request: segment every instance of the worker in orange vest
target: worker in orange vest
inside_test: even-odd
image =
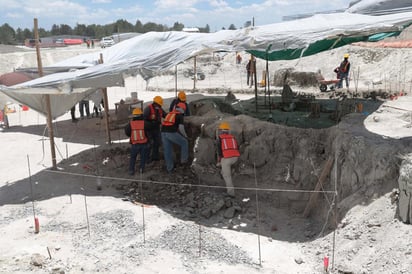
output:
[[[237,162],[240,155],[238,144],[234,136],[230,132],[230,126],[228,122],[223,122],[218,126],[217,140],[218,166],[221,166],[221,173],[226,184],[227,190],[228,195],[235,196],[233,183],[232,180],[232,173],[231,169],[233,165]]]
[[[144,120],[143,113],[140,108],[135,108],[132,113],[133,116],[131,121],[126,125],[125,130],[125,134],[130,138],[129,141],[131,145],[130,155],[129,170],[129,175],[135,175],[135,165],[137,157],[140,153],[140,167],[139,172],[143,174],[144,170],[147,156],[148,142],[148,133],[147,135],[148,122]]]
[[[184,166],[188,164],[189,152],[189,146],[186,132],[184,128],[184,110],[181,108],[176,108],[167,114],[165,118],[162,123],[161,133],[163,146],[164,150],[164,156],[166,164],[166,168],[168,173],[173,173],[175,168],[174,164],[173,145],[174,143],[180,147],[180,164]]]
[[[184,111],[184,116],[190,116],[190,112],[189,107],[186,100],[186,94],[183,90],[178,93],[178,97],[173,100],[170,105],[169,110],[170,111],[171,111],[178,107],[183,109]]]
[[[161,145],[161,135],[160,130],[162,118],[166,117],[166,112],[162,109],[163,103],[163,98],[160,96],[155,96],[153,99],[153,103],[148,105],[144,110],[143,116],[146,121],[148,121],[149,126],[148,131],[148,136],[150,140],[150,144],[148,150],[148,164],[154,161],[160,161],[159,149]]]
[[[350,63],[348,59],[349,58],[349,54],[344,54],[344,59],[341,63],[338,70],[338,77],[339,81],[337,87],[338,88],[342,88],[343,86],[343,80],[345,80],[346,86],[346,88],[349,88],[349,77],[350,67]]]

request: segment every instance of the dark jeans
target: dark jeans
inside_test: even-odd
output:
[[[348,77],[349,77],[348,73],[342,73],[342,72],[338,75],[339,81],[337,87],[338,88],[343,88],[343,80],[345,80],[346,88],[349,88],[349,81]]]
[[[86,110],[86,114],[88,118],[90,116],[89,101],[87,100],[81,100],[79,103],[79,108],[80,116],[83,117],[84,117],[84,109]]]
[[[254,83],[254,73],[252,72],[247,72],[247,84],[248,86],[250,81],[250,85],[253,85]]]
[[[148,144],[147,143],[145,144],[135,144],[131,145],[130,159],[129,168],[129,174],[133,175],[135,172],[135,165],[137,157],[137,155],[141,154],[140,155],[140,170],[143,172],[145,165],[146,161]]]
[[[180,157],[181,157],[180,161],[183,165],[183,163],[187,163],[189,155],[188,146],[188,140],[180,134],[176,132],[163,132],[161,133],[162,139],[164,152],[164,156],[166,164],[166,167],[168,172],[172,172],[174,165],[173,144],[179,145],[180,149]]]
[[[147,150],[147,158],[149,163],[152,161],[156,161],[160,160],[159,153],[159,149],[161,145],[161,135],[160,128],[156,128],[148,131],[148,136],[147,136],[151,143],[149,146],[149,148]]]

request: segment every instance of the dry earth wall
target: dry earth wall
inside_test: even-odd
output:
[[[397,182],[401,160],[399,156],[411,150],[410,140],[398,140],[383,138],[367,131],[363,126],[364,114],[351,114],[347,116],[338,125],[324,129],[304,129],[284,126],[263,121],[244,115],[233,116],[221,113],[215,109],[199,117],[194,116],[186,120],[195,134],[193,168],[203,181],[212,185],[225,185],[220,177],[219,170],[215,167],[216,161],[214,142],[215,131],[221,120],[228,121],[232,127],[231,131],[236,137],[240,146],[241,156],[236,166],[233,179],[236,187],[254,187],[257,182],[258,188],[290,190],[313,190],[328,159],[332,156],[334,163],[323,185],[323,189],[334,191],[336,186],[339,210],[342,218],[345,212],[355,205],[367,202],[397,187]],[[310,192],[277,192],[267,191],[260,194],[266,206],[287,209],[294,214],[302,214],[310,198]],[[323,219],[326,215],[333,198],[332,194],[319,195],[316,209],[312,211],[312,217]]]

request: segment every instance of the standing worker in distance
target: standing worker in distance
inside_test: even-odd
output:
[[[166,168],[168,173],[172,173],[174,169],[174,165],[173,144],[180,146],[180,161],[182,165],[188,164],[189,152],[187,136],[184,127],[184,110],[181,108],[176,108],[167,114],[162,124],[161,133],[164,151],[164,156],[166,164]]]
[[[125,134],[130,137],[129,141],[131,145],[130,157],[129,168],[129,175],[135,175],[135,165],[138,154],[140,154],[140,168],[139,170],[142,174],[144,171],[146,161],[148,145],[147,130],[147,123],[144,119],[142,110],[139,108],[135,108],[132,113],[133,116],[132,119],[125,128]]]
[[[251,57],[246,66],[247,74],[247,84],[248,86],[250,82],[250,87],[252,87],[254,83],[254,77],[256,66],[256,60],[254,56],[251,56]]]
[[[190,116],[190,112],[186,99],[186,94],[183,90],[178,93],[178,97],[174,99],[171,103],[169,108],[169,112],[170,112],[176,108],[178,107],[183,109],[184,111],[184,116]]]
[[[230,126],[228,122],[223,122],[218,126],[217,141],[217,145],[218,161],[217,165],[221,167],[221,173],[226,184],[227,190],[228,195],[235,196],[234,189],[231,172],[232,165],[236,163],[240,155],[237,142],[234,136],[230,132]]]
[[[337,88],[342,88],[343,86],[343,80],[345,80],[346,86],[346,88],[349,88],[349,79],[350,63],[348,59],[349,58],[349,54],[345,53],[347,54],[344,54],[344,59],[341,63],[338,70],[338,74],[339,82]]]
[[[147,151],[148,157],[148,163],[151,163],[153,161],[160,161],[159,152],[159,148],[161,144],[161,137],[160,128],[162,119],[166,116],[165,112],[162,108],[163,104],[163,98],[160,96],[155,96],[153,99],[153,103],[148,105],[144,110],[143,114],[144,118],[148,123],[148,137],[151,142]]]

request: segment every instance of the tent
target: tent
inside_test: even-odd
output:
[[[349,13],[319,14],[308,18],[236,30],[224,30],[214,33],[156,32],[147,33],[121,42],[98,53],[92,53],[74,57],[45,68],[49,72],[62,71],[9,87],[0,86],[0,91],[19,102],[28,106],[43,114],[47,114],[44,101],[44,94],[50,94],[51,102],[51,116],[55,118],[63,114],[82,98],[100,88],[115,86],[124,86],[124,78],[140,74],[143,78],[148,79],[179,64],[192,57],[205,53],[220,51],[247,51],[260,58],[268,60],[294,59],[324,51],[357,41],[366,41],[370,36],[382,33],[399,33],[405,27],[412,23],[412,12],[407,12],[377,16]],[[104,60],[103,64],[98,63],[101,54]]]

